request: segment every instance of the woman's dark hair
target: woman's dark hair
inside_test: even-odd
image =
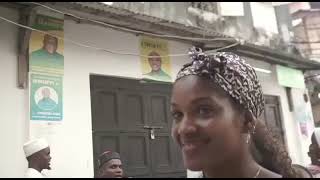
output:
[[[255,131],[252,135],[252,142],[250,146],[251,153],[255,161],[263,167],[273,172],[277,173],[281,175],[285,178],[299,178],[303,176],[292,167],[292,161],[287,151],[277,135],[271,129],[266,126],[264,122],[259,119],[256,119],[256,124]],[[241,112],[245,112],[245,118],[247,122],[251,122],[254,120],[252,114],[250,113],[233,98],[231,97],[233,107]]]
[[[298,178],[303,176],[295,170],[292,166],[292,161],[283,145],[276,135],[260,120],[257,120],[256,126],[256,130],[252,137],[251,151],[255,160],[262,166],[276,173],[281,174],[285,178]]]
[[[282,143],[275,133],[271,129],[266,126],[264,122],[259,119],[256,119],[256,124],[255,131],[252,135],[252,142],[250,146],[251,153],[255,161],[263,167],[273,172],[277,173],[281,175],[285,178],[299,178],[303,176],[292,167],[292,161],[287,151]],[[254,120],[252,114],[250,113],[233,98],[231,97],[232,104],[233,108],[238,110],[240,112],[244,112],[247,122],[251,122]],[[215,83],[209,82],[212,87],[217,87]],[[222,91],[215,91],[218,93],[222,93],[224,90],[218,87]],[[204,77],[205,79],[209,78]]]

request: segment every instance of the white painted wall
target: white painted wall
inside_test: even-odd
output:
[[[0,63],[0,116],[0,140],[1,144],[0,153],[0,177],[21,177],[27,165],[23,152],[22,147],[23,144],[26,139],[28,132],[27,109],[26,109],[28,101],[27,98],[27,90],[22,90],[17,88],[17,40],[18,28],[14,25],[12,25],[0,20],[0,48],[1,52]],[[1,7],[0,8],[0,16],[16,21],[18,20],[18,13],[13,10]]]
[[[45,136],[49,141],[51,146],[52,160],[52,171],[46,172],[50,177],[93,177],[93,164],[91,120],[91,107],[89,74],[97,74],[130,78],[141,78],[140,63],[139,57],[131,56],[122,56],[100,52],[65,42],[65,70],[63,87],[64,107],[64,120],[60,123],[56,123],[50,124],[42,122],[31,122],[29,127],[28,112],[28,90],[21,90],[16,87],[17,71],[17,65],[16,61],[17,51],[17,42],[18,28],[12,25],[0,21],[0,48],[1,52],[0,69],[1,77],[1,99],[0,103],[1,115],[0,136],[2,143],[0,153],[0,177],[21,177],[26,167],[26,161],[23,155],[22,145],[29,137],[34,137]],[[95,46],[114,50],[139,54],[139,37],[134,35],[115,31],[96,26],[81,24],[77,24],[73,21],[65,20],[65,37],[77,41],[86,42]],[[275,68],[265,63],[253,61],[254,66],[261,68],[272,68],[273,74],[269,75],[258,73],[265,94],[279,95],[281,100],[284,125],[286,129],[287,141],[290,154],[294,162],[303,163],[303,158],[301,152],[301,145],[296,135],[298,130],[292,115],[289,111],[284,88],[278,85],[275,76]],[[185,53],[190,46],[182,43],[169,41],[169,47],[170,53],[175,54]],[[182,64],[184,64],[190,60],[186,57],[176,57],[172,59],[172,72],[174,77]],[[1,16],[9,16],[12,20],[17,20],[17,13],[11,10],[1,8],[0,11]]]

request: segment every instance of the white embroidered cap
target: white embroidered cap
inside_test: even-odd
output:
[[[45,139],[41,138],[39,139],[37,139],[29,141],[23,145],[23,147],[26,157],[28,157],[32,155],[37,152],[38,152],[48,147],[49,147],[49,145],[48,143]]]

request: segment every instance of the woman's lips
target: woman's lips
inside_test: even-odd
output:
[[[198,140],[194,141],[182,141],[181,146],[183,151],[189,153],[196,151],[204,145],[207,144],[208,141],[204,140]]]
[[[182,147],[183,150],[188,152],[196,150],[197,147],[196,144],[190,143],[186,144],[183,144]]]

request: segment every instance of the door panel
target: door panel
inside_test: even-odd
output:
[[[146,112],[146,104],[145,106],[146,99],[143,94],[142,92],[131,91],[124,89],[119,92],[120,99],[119,116],[121,120],[121,125],[122,129],[131,130],[136,132],[139,131],[143,131],[143,127],[146,123],[147,119]]]
[[[156,173],[163,173],[174,172],[176,168],[175,166],[174,168],[174,155],[170,137],[167,133],[156,133],[156,138],[153,140],[151,140],[152,161],[153,165],[153,171]]]
[[[149,111],[147,112],[148,116],[148,126],[149,124],[153,126],[161,127],[162,128],[156,131],[161,132],[163,132],[170,133],[172,120],[170,114],[170,97],[168,93],[159,93],[149,92],[147,96],[146,97],[148,98],[147,105],[149,107]]]
[[[132,127],[138,124],[144,124],[143,117],[143,100],[141,96],[139,95],[127,95],[126,100],[126,111],[128,115],[129,118],[130,116],[130,120],[128,121],[127,122],[130,127]]]
[[[114,133],[116,132],[111,133],[107,133],[103,132],[105,133],[96,133],[95,140],[95,141],[97,144],[97,153],[101,152],[101,153],[107,150],[109,150],[118,151],[119,153],[120,147],[120,138],[119,133]]]
[[[151,105],[151,112],[152,116],[149,123],[153,125],[167,125],[168,123],[167,116],[166,118],[167,112],[166,107],[166,97],[164,96],[152,96],[150,97]]]
[[[122,155],[124,162],[123,162],[126,168],[126,174],[130,176],[150,176],[151,174],[151,168],[149,146],[148,138],[146,137],[146,133],[125,133],[126,135],[126,139],[124,140],[125,144],[125,148],[124,151],[125,151]]]
[[[95,120],[93,123],[93,128],[96,130],[102,130],[108,128],[114,128],[118,127],[119,121],[118,117],[117,116],[117,98],[118,100],[116,93],[111,91],[96,91],[95,94],[93,101],[96,104],[94,109],[93,110],[93,117]]]

